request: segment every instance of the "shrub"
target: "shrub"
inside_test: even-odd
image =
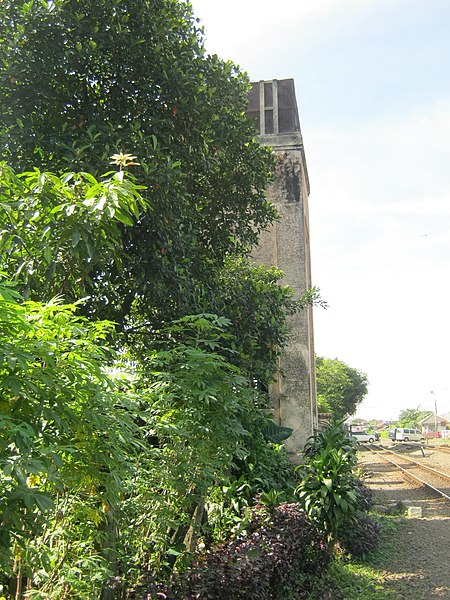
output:
[[[227,543],[202,557],[194,563],[187,573],[175,577],[171,585],[165,586],[151,586],[146,596],[147,600],[159,598],[183,600],[204,600],[213,598],[217,600],[265,600],[283,598],[283,589],[297,594],[297,598],[308,597],[308,579],[321,572],[327,566],[331,557],[327,550],[325,540],[298,503],[281,505],[271,511],[261,506],[255,507],[249,511],[249,522],[247,528],[238,538]]]
[[[356,466],[356,452],[355,447],[342,428],[342,424],[337,423],[330,426],[309,440],[305,448],[305,463],[298,467],[298,472],[300,479],[296,492],[302,504],[309,515],[329,536],[330,541],[337,539],[339,531],[357,516],[359,496],[354,488],[355,477],[353,473]]]
[[[358,497],[357,507],[361,511],[367,511],[371,509],[373,505],[373,493],[371,489],[367,487],[361,479],[353,479],[352,486]]]
[[[338,421],[328,425],[324,429],[308,439],[305,445],[303,453],[306,459],[310,459],[315,455],[329,449],[335,448],[339,448],[348,455],[352,460],[355,467],[357,462],[356,450],[356,442],[348,436],[344,429],[343,422]]]
[[[340,536],[340,542],[344,549],[355,557],[362,557],[375,549],[379,543],[380,537],[380,527],[377,521],[372,517],[365,515],[359,515],[355,521],[348,527],[341,532]]]

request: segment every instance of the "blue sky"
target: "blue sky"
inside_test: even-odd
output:
[[[317,354],[331,358],[337,358],[367,373],[371,390],[356,414],[363,417],[396,418],[403,408],[433,409],[436,398],[439,413],[450,412],[450,2],[446,0],[280,0],[226,0],[192,0],[193,8],[206,30],[206,50],[238,63],[253,80],[294,77],[311,184],[310,209],[313,280],[330,306],[327,311],[315,310],[315,338]]]

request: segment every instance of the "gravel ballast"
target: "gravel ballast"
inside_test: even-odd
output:
[[[405,508],[416,507],[421,510],[409,510],[410,514],[421,514],[421,517],[406,518],[404,523],[396,533],[396,552],[389,560],[389,565],[383,565],[383,578],[381,582],[385,591],[392,593],[392,599],[427,600],[437,598],[450,600],[450,501],[439,498],[418,484],[405,480],[393,465],[387,463],[379,456],[362,446],[359,453],[361,466],[366,484],[374,493],[374,500],[379,509],[390,509],[400,502]],[[435,451],[425,449],[425,459],[419,447],[405,445],[398,449],[403,453],[409,454],[416,460],[420,459],[431,466],[445,472],[450,473],[450,455],[444,455]]]

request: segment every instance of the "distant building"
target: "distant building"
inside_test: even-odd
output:
[[[424,433],[441,433],[447,429],[450,423],[445,417],[437,415],[436,413],[430,413],[429,415],[423,418],[419,421],[419,425]]]
[[[254,249],[253,256],[256,263],[279,267],[286,274],[281,283],[294,289],[299,296],[311,288],[310,239],[308,200],[310,189],[293,79],[262,81],[253,83],[249,96],[248,114],[253,119],[261,143],[272,147],[277,158],[276,179],[267,192],[267,197],[276,207],[282,218],[263,234],[258,247]],[[296,453],[301,451],[307,439],[318,428],[318,421],[315,380],[315,364],[312,308],[310,307],[289,319],[289,344],[283,349],[280,363],[281,373],[269,391],[273,400],[275,421],[294,430],[286,445],[288,452]]]

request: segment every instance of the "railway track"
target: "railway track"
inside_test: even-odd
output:
[[[424,444],[420,444],[420,446],[424,449],[428,449],[440,452],[447,454],[450,454],[450,447],[442,446],[436,446]]]
[[[372,444],[366,446],[370,451],[378,455],[401,471],[404,476],[418,483],[431,490],[435,493],[450,501],[450,475],[448,474],[418,462],[395,451],[383,447]],[[395,461],[392,457],[391,456],[395,457]]]
[[[407,441],[409,442],[400,442],[401,445],[410,446],[414,446],[420,448],[424,450],[432,450],[436,452],[440,452],[444,454],[450,454],[450,446],[438,445],[430,445],[426,443],[422,442],[411,442]]]

